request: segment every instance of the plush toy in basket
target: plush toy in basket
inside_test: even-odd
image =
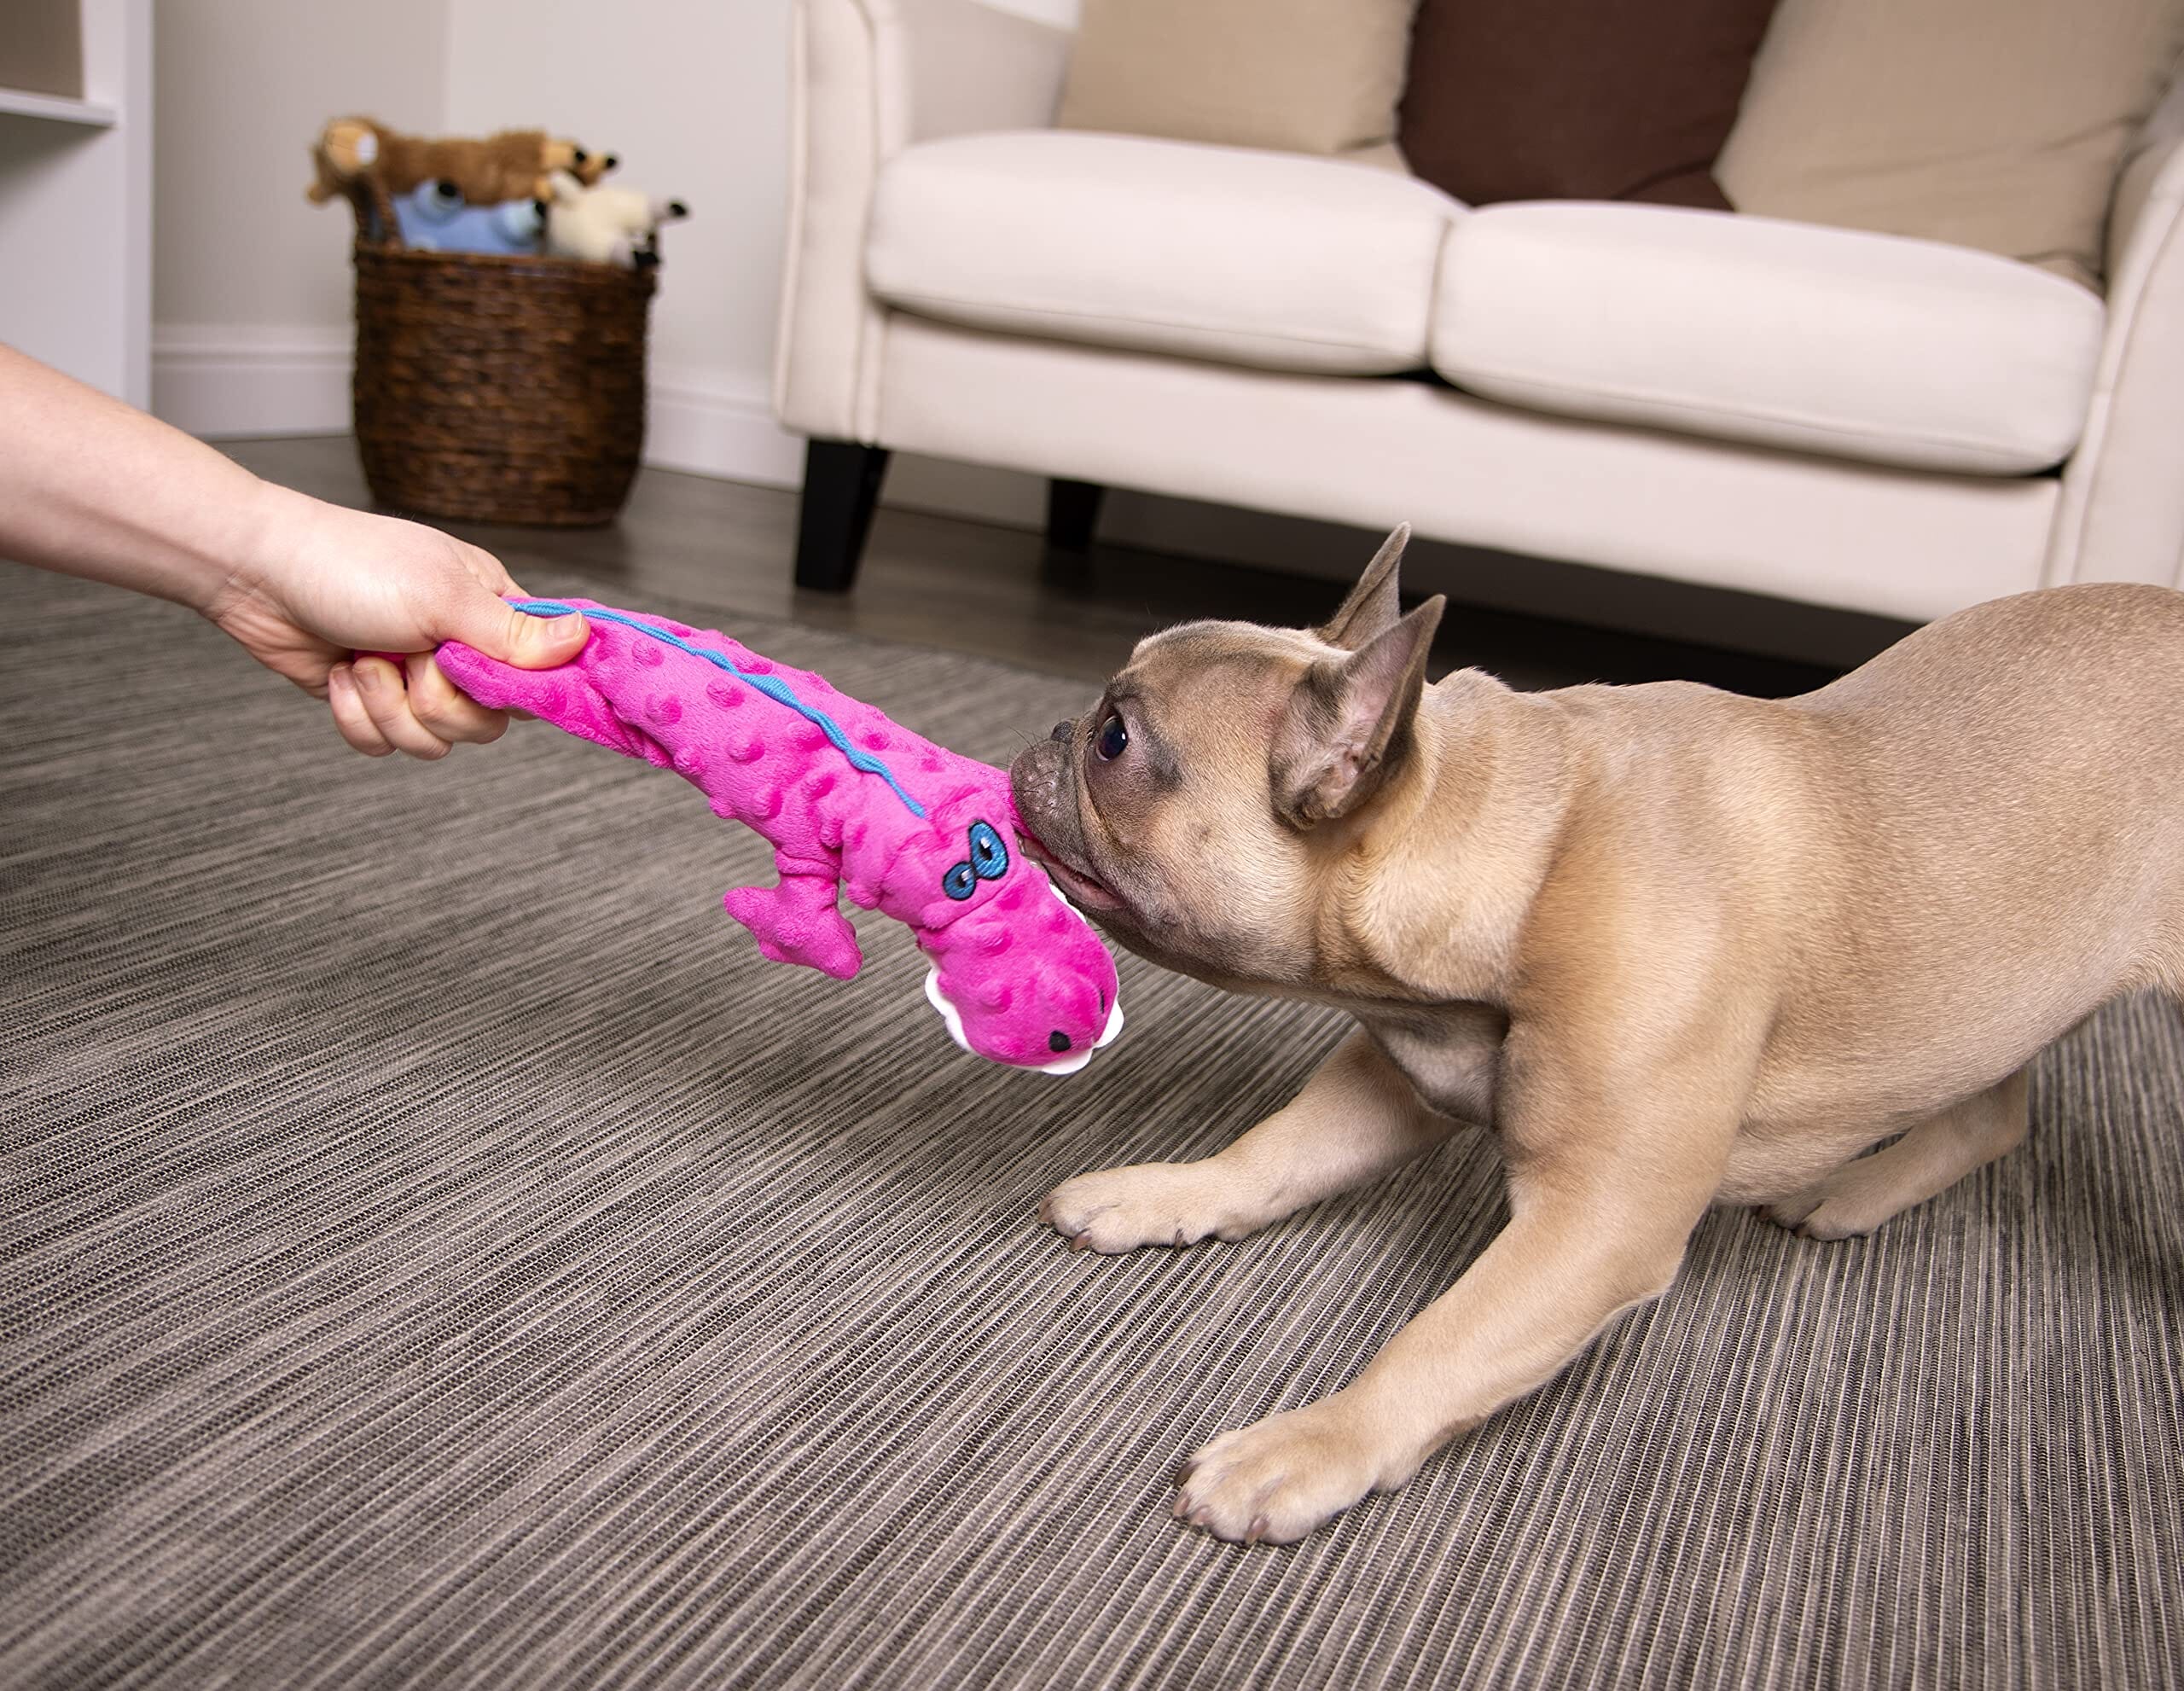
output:
[[[1090,927],[1019,847],[1019,826],[1006,773],[926,741],[811,673],[778,665],[720,633],[576,600],[513,601],[535,616],[585,615],[590,636],[576,659],[550,670],[521,671],[454,642],[439,647],[437,661],[451,680],[482,705],[525,711],[578,735],[680,775],[706,794],[717,816],[751,827],[773,845],[777,885],[732,889],[723,902],[767,956],[849,979],[863,962],[857,937],[837,906],[838,893],[908,925],[930,965],[925,993],[960,1046],[998,1063],[1073,1073],[1123,1026],[1114,962]]]
[[[566,171],[586,186],[595,185],[619,163],[615,154],[591,152],[573,141],[552,137],[543,131],[505,131],[485,138],[425,138],[408,136],[368,118],[350,116],[326,124],[312,149],[315,177],[306,194],[314,204],[340,196],[355,200],[368,184],[375,183],[393,200],[411,193],[428,182],[443,182],[469,206],[488,207],[514,200],[543,200],[550,195],[553,173]]]
[[[689,215],[685,203],[600,183],[619,160],[539,131],[508,131],[482,138],[415,138],[364,118],[343,118],[327,124],[312,150],[315,175],[306,194],[315,204],[341,197],[356,207],[361,228],[372,235],[390,212],[401,242],[411,250],[508,256],[539,254],[634,269],[658,263],[657,231],[663,223]]]
[[[546,221],[541,201],[532,199],[510,200],[493,205],[472,205],[444,178],[434,178],[391,199],[401,241],[414,251],[535,255],[539,250]]]
[[[684,201],[654,198],[636,189],[608,186],[585,187],[574,175],[557,171],[553,177],[553,200],[544,206],[546,252],[554,256],[634,268],[658,263],[657,233],[662,224],[689,215]]]
[[[681,212],[635,195],[642,214],[609,215],[612,200],[578,224],[601,263],[560,256],[549,233],[549,203],[578,215],[595,194],[621,195],[598,180],[617,160],[538,131],[510,131],[482,139],[421,140],[361,118],[328,124],[315,146],[312,200],[345,201],[355,215],[354,427],[362,467],[375,500],[398,511],[437,518],[563,526],[607,523],[620,511],[640,463],[646,416],[646,356],[649,304],[657,285],[653,218]]]

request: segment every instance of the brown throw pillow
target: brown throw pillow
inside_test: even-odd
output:
[[[1776,0],[1422,0],[1414,26],[1409,77],[1400,108],[1399,145],[1414,172],[1467,203],[1542,198],[1619,199],[1728,210],[1710,169],[1736,119],[1739,101]]]
[[[1395,102],[1403,85],[1407,33],[1414,0],[1083,0],[1057,122],[1061,126],[1321,154],[1386,148],[1395,131]]]
[[[2101,235],[2122,160],[2138,125],[2154,108],[2184,40],[2184,0],[1784,0],[1754,70],[1745,108],[1721,160],[1720,176],[1741,210],[1765,215],[1910,235],[1997,252],[2095,285],[2102,267]]]

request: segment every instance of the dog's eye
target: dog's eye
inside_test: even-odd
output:
[[[1111,712],[1101,725],[1095,741],[1095,749],[1101,759],[1110,761],[1121,755],[1130,743],[1128,731],[1119,714]]]

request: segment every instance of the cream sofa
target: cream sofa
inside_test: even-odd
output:
[[[1965,247],[1757,218],[1622,204],[1544,202],[1469,209],[1414,178],[1325,159],[1053,129],[1070,36],[968,0],[798,0],[794,28],[793,187],[775,388],[780,421],[810,439],[797,576],[808,587],[849,585],[890,449],[910,450],[1054,477],[1054,538],[1082,544],[1102,485],[1124,486],[1443,538],[1918,620],[2040,584],[2095,578],[2184,584],[2184,108],[2173,94],[2122,173],[2111,212],[2106,299],[2043,270]]]

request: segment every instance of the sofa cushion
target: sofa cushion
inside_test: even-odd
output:
[[[1367,374],[1423,368],[1434,276],[1444,230],[1463,208],[1426,184],[1392,173],[1304,156],[1101,135],[1031,131],[954,137],[906,149],[885,166],[876,187],[867,243],[867,281],[877,297],[902,310],[977,327],[1283,369]]]
[[[1648,4],[1600,4],[1599,0],[1423,0],[1416,19],[1400,114],[1399,142],[1412,169],[1469,204],[1545,198],[1622,199],[1728,209],[1710,168],[1737,118],[1739,101],[1776,0],[1649,0]]]
[[[2070,454],[2084,423],[2106,323],[2100,299],[2077,284],[1995,256],[1936,243],[1675,207],[1537,202],[1472,211],[1451,230],[1441,272],[1432,342],[1433,368],[1457,386],[1515,405],[1895,465],[2002,476],[2043,470]]]
[[[1057,123],[1060,126],[1317,154],[1388,146],[1395,131],[1395,104],[1403,85],[1414,0],[1083,0]]]
[[[2018,258],[2094,286],[2102,267],[2101,234],[2120,160],[2136,126],[2153,108],[2184,41],[2183,0],[1783,0],[1753,68],[1743,108],[1716,171],[1734,204],[1746,212],[1951,241]]]

